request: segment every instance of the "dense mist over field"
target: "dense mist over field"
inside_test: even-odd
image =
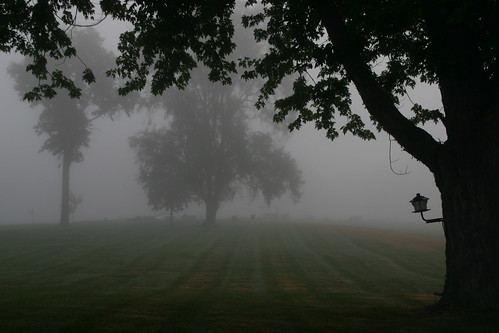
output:
[[[378,133],[376,141],[363,141],[350,135],[342,136],[333,142],[325,138],[325,134],[308,124],[299,131],[294,132],[284,141],[286,149],[295,159],[303,174],[302,199],[296,204],[286,195],[267,206],[261,198],[252,201],[249,194],[238,195],[233,203],[222,203],[218,214],[220,218],[234,216],[244,217],[277,214],[288,218],[331,219],[355,223],[397,222],[401,225],[424,225],[419,216],[411,214],[412,209],[409,200],[418,192],[430,198],[429,206],[432,210],[428,214],[440,216],[440,200],[431,173],[421,164],[406,153],[394,142],[391,146],[392,164],[389,160],[390,141],[386,133]],[[60,162],[48,152],[38,152],[43,141],[33,130],[40,112],[20,100],[6,69],[13,60],[18,62],[23,59],[12,55],[0,54],[0,191],[0,224],[21,223],[56,223],[59,217],[61,178]],[[71,191],[83,199],[73,217],[74,221],[100,219],[124,219],[139,216],[159,216],[166,212],[153,212],[147,204],[147,197],[137,181],[138,171],[134,154],[128,143],[128,138],[136,134],[152,122],[163,122],[163,114],[141,111],[128,117],[124,114],[117,115],[114,120],[104,117],[92,125],[89,147],[83,150],[84,162],[73,164],[71,170]],[[411,99],[438,108],[440,104],[436,89],[426,88],[411,93]],[[112,46],[116,35],[111,24],[100,26],[100,32],[105,39],[105,45]],[[192,205],[178,215],[188,214],[202,217],[204,210],[202,206]],[[443,129],[428,127],[436,139],[446,139]],[[354,102],[356,110],[363,108],[358,98]],[[412,101],[404,100],[403,105],[409,109]],[[389,166],[404,174],[396,175]]]

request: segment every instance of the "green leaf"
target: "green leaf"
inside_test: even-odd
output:
[[[86,68],[83,72],[82,78],[84,82],[90,84],[96,81],[95,77],[92,70],[90,68]]]

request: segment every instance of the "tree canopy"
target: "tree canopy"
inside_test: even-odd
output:
[[[105,77],[105,70],[114,64],[114,54],[102,46],[102,39],[95,29],[87,29],[73,32],[74,44],[80,58],[85,59],[85,63],[77,58],[69,59],[59,63],[53,61],[47,62],[48,69],[55,68],[73,79],[73,83],[81,93],[80,97],[76,99],[57,88],[54,93],[60,92],[49,99],[33,99],[29,98],[31,107],[42,109],[39,121],[35,128],[38,134],[47,134],[48,137],[41,149],[49,151],[59,158],[65,153],[71,152],[71,161],[79,162],[84,158],[80,148],[88,146],[91,124],[94,119],[104,115],[111,117],[121,110],[128,112],[134,107],[130,97],[121,99],[115,92],[115,81]],[[38,81],[29,73],[30,63],[33,59],[27,56],[21,63],[12,63],[9,67],[9,73],[14,80],[16,89],[21,97],[26,98],[25,93],[32,87],[37,85]],[[98,80],[90,85],[78,75],[87,66],[92,66],[93,71],[97,73]]]
[[[167,127],[155,130],[146,130],[135,136],[130,138],[130,146],[136,151],[136,159],[139,166],[139,171],[138,182],[141,184],[147,195],[149,205],[155,210],[165,209],[173,214],[184,209],[193,199],[189,175],[186,171],[187,166],[182,145],[182,142],[185,138],[178,136],[175,131],[167,130]]]
[[[48,68],[55,68],[72,78],[74,86],[78,88],[81,94],[79,98],[75,98],[58,88],[54,89],[54,93],[59,92],[50,99],[33,99],[29,97],[31,107],[40,109],[41,111],[38,121],[34,128],[37,134],[47,136],[39,151],[48,151],[61,160],[63,169],[63,188],[61,210],[61,223],[65,224],[69,222],[70,209],[69,170],[71,163],[83,161],[83,149],[89,145],[92,124],[94,120],[104,115],[111,117],[119,111],[129,112],[134,107],[133,96],[121,97],[117,94],[114,80],[106,77],[105,72],[114,62],[114,55],[102,46],[102,39],[95,29],[87,29],[73,32],[75,48],[78,52],[80,59],[74,58],[58,63],[53,61],[47,62]],[[33,59],[26,56],[22,62],[10,64],[9,72],[15,83],[15,88],[19,93],[21,97],[26,99],[26,93],[32,87],[37,86],[37,80],[27,72]],[[97,73],[97,80],[90,85],[77,75],[88,65]],[[86,65],[82,62],[81,58],[87,59]]]
[[[220,204],[233,199],[236,193],[245,186],[254,197],[261,192],[267,204],[289,191],[295,201],[299,198],[302,181],[301,174],[294,159],[277,144],[270,133],[252,130],[250,122],[254,117],[244,88],[249,86],[243,81],[230,86],[210,83],[202,70],[193,71],[193,78],[190,85],[184,89],[170,91],[165,95],[163,104],[168,116],[168,122],[165,128],[147,130],[132,138],[130,142],[137,154],[137,161],[139,165],[139,180],[148,195],[149,203],[153,208],[177,211],[182,209],[191,202],[203,202],[206,207],[206,224],[214,223]]]

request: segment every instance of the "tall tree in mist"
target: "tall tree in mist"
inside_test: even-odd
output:
[[[71,211],[70,206],[70,167],[72,163],[83,161],[83,155],[82,149],[88,146],[92,123],[96,119],[104,114],[111,116],[125,105],[129,107],[123,98],[119,98],[114,87],[114,80],[105,77],[104,72],[113,63],[114,55],[102,46],[102,39],[94,29],[87,29],[80,31],[74,32],[74,42],[78,51],[79,59],[73,58],[60,63],[52,63],[53,67],[63,71],[75,79],[75,84],[81,91],[81,98],[72,98],[63,90],[51,98],[41,99],[35,99],[30,102],[31,107],[40,109],[41,113],[38,122],[34,128],[38,135],[43,135],[47,137],[40,150],[50,152],[61,161],[62,173],[61,208],[60,223],[64,225],[69,223]],[[27,57],[23,62],[11,64],[9,71],[15,82],[15,88],[22,97],[32,87],[37,84],[32,75],[25,73],[31,59]],[[91,66],[98,75],[98,80],[90,86],[77,77],[78,73],[83,71],[86,66]]]
[[[291,123],[291,129],[299,128],[302,123],[312,121],[332,139],[348,131],[365,139],[373,139],[375,134],[365,128],[360,116],[364,111],[352,112],[350,88],[355,87],[363,101],[367,112],[378,128],[392,135],[405,150],[429,168],[441,193],[446,243],[446,274],[444,292],[439,304],[444,308],[499,308],[499,213],[496,206],[499,201],[499,159],[498,142],[499,114],[499,3],[495,0],[417,0],[411,1],[351,0],[270,0],[266,1],[246,0],[247,5],[259,7],[260,12],[243,20],[245,26],[253,28],[257,39],[271,45],[262,56],[242,63],[248,70],[245,77],[263,77],[266,81],[262,88],[261,105],[283,78],[292,73],[298,73],[293,94],[277,103],[276,120],[282,121],[293,112],[297,117]],[[104,13],[130,23],[131,29],[121,35],[117,67],[110,73],[129,80],[120,91],[124,93],[145,88],[147,76],[152,76],[152,91],[159,94],[172,85],[186,87],[191,69],[200,61],[211,69],[210,79],[230,82],[229,74],[235,71],[236,63],[226,58],[234,50],[232,14],[237,1],[118,1],[102,0],[100,4]],[[46,73],[43,63],[46,54],[65,48],[72,54],[71,42],[59,36],[65,26],[57,21],[56,11],[67,10],[61,21],[65,24],[74,24],[73,3],[67,0],[40,1],[35,5],[17,1],[1,4],[0,50],[33,53],[36,57],[33,73],[39,77]],[[420,82],[432,84],[440,90],[443,106],[441,110],[430,110],[419,104],[414,105],[412,116],[401,113],[401,98]],[[447,129],[446,142],[437,141],[419,125],[429,121],[440,123]],[[76,3],[77,11],[88,17],[94,13],[94,4],[88,0]],[[61,80],[56,76],[48,85],[58,84]],[[346,118],[339,123],[337,116]]]
[[[165,128],[149,130],[131,138],[130,142],[137,154],[137,161],[139,165],[139,179],[148,196],[150,205],[156,209],[179,210],[191,202],[203,202],[206,209],[205,224],[215,224],[217,212],[222,202],[232,200],[237,192],[245,186],[255,196],[261,192],[268,204],[288,191],[296,201],[300,196],[301,174],[294,159],[280,146],[275,143],[271,134],[252,130],[250,122],[252,116],[244,88],[252,89],[243,81],[239,81],[230,86],[210,82],[203,71],[195,71],[190,85],[183,90],[170,91],[163,97],[169,122]]]

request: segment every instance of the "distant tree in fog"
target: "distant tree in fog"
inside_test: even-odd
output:
[[[94,29],[73,32],[74,43],[79,55],[79,59],[73,58],[57,63],[52,63],[48,65],[71,75],[81,92],[80,98],[71,98],[64,90],[49,99],[36,99],[30,100],[31,107],[40,109],[41,113],[38,121],[34,128],[38,135],[45,135],[47,138],[41,147],[40,151],[49,151],[61,161],[62,169],[62,184],[60,224],[68,224],[70,216],[70,167],[73,162],[81,162],[83,158],[83,148],[88,147],[92,122],[104,114],[111,116],[125,106],[131,107],[133,97],[119,98],[114,88],[114,80],[105,77],[105,70],[113,64],[114,55],[102,46],[102,39]],[[25,70],[32,60],[26,57],[23,62],[10,64],[9,71],[15,82],[15,88],[24,99],[26,99],[25,92],[37,85],[37,81]],[[85,71],[86,66],[90,66],[97,75],[97,79],[91,86],[78,77],[78,73]]]
[[[170,223],[173,222],[173,214],[184,209],[193,198],[184,168],[186,164],[184,154],[182,154],[181,137],[176,135],[175,131],[169,131],[165,129],[160,129],[153,131],[145,131],[137,136],[130,138],[130,146],[136,151],[137,161],[139,165],[139,174],[138,179],[147,195],[149,205],[155,210],[165,209],[170,214]]]
[[[82,197],[80,195],[76,195],[72,192],[70,192],[69,197],[69,209],[71,217],[72,220],[74,218],[74,214],[77,208],[82,201]]]
[[[246,188],[255,196],[261,193],[268,204],[288,191],[296,201],[300,197],[301,173],[294,159],[279,145],[275,142],[271,134],[252,130],[249,105],[244,80],[230,86],[209,82],[205,74],[196,70],[193,74],[192,84],[182,90],[176,90],[167,94],[164,99],[168,122],[166,127],[158,129],[149,129],[130,139],[131,147],[136,151],[139,168],[139,180],[148,195],[150,205],[155,209],[181,210],[190,202],[203,202],[206,209],[206,224],[215,224],[218,209],[222,202],[231,200],[240,189]]]

